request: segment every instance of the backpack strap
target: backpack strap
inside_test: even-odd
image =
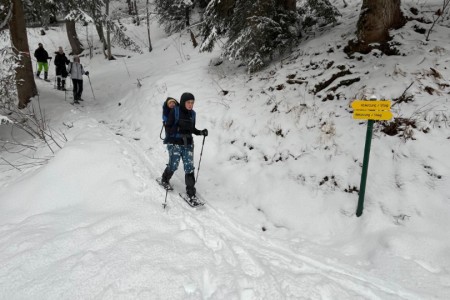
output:
[[[175,119],[174,126],[177,126],[179,121],[180,110],[178,106],[175,106],[174,109],[175,109],[174,114],[175,112]]]

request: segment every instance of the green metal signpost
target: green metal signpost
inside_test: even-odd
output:
[[[357,208],[356,212],[356,216],[359,217],[362,215],[363,211],[367,177],[371,145],[374,120],[388,120],[392,118],[392,114],[390,111],[390,101],[374,101],[372,100],[376,100],[376,96],[372,96],[369,98],[373,101],[364,101],[357,100],[352,103],[352,108],[354,108],[353,119],[367,119],[368,121],[367,127],[363,162],[361,179],[360,184],[360,188]]]
[[[367,127],[365,144],[362,171],[361,179],[360,184],[360,189],[359,193],[358,204],[356,214],[357,217],[359,217],[363,214],[364,199],[366,184],[368,168],[369,163],[370,151],[372,136],[374,120],[368,120],[368,123]]]

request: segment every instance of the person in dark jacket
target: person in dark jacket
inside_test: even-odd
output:
[[[192,134],[207,136],[208,132],[207,129],[199,130],[195,127],[195,112],[193,111],[193,107],[195,99],[191,93],[183,93],[180,99],[178,123],[176,122],[175,109],[171,109],[165,126],[166,130],[166,138],[164,142],[167,146],[169,154],[169,161],[162,175],[161,181],[164,186],[169,186],[169,182],[174,173],[177,169],[180,161],[182,158],[185,174],[186,193],[192,202],[197,200],[196,194],[194,170],[194,144]]]
[[[60,90],[65,90],[65,83],[68,73],[66,69],[66,64],[67,66],[70,62],[68,58],[67,58],[64,52],[62,47],[59,47],[59,48],[58,52],[55,52],[55,56],[54,63],[56,67],[57,85],[57,89]]]
[[[48,59],[52,58],[48,56],[48,52],[44,49],[42,42],[38,44],[38,49],[36,49],[34,55],[37,61],[38,65],[38,69],[36,75],[38,77],[40,77],[40,72],[41,74],[42,69],[44,69],[44,80],[48,80]]]

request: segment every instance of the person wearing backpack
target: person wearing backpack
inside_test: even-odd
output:
[[[192,93],[182,93],[179,106],[175,106],[170,110],[167,121],[165,125],[166,135],[164,142],[167,146],[169,157],[169,161],[162,175],[161,183],[166,189],[170,188],[170,180],[174,173],[178,168],[180,160],[183,160],[185,175],[186,193],[191,201],[197,201],[194,171],[194,144],[192,134],[208,136],[208,129],[198,130],[195,126],[196,114],[193,108],[195,99]]]
[[[54,63],[56,67],[57,85],[57,89],[65,91],[65,83],[68,73],[66,69],[66,64],[67,66],[70,62],[66,56],[64,52],[62,47],[59,47],[59,51],[55,52],[55,56]]]
[[[78,55],[74,56],[73,60],[74,61],[69,63],[68,72],[68,73],[71,77],[73,85],[73,89],[74,103],[79,105],[79,101],[82,101],[81,97],[83,90],[83,75],[89,75],[89,72],[84,70],[83,66],[80,62],[80,59]]]

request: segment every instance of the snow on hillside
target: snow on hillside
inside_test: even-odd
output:
[[[348,1],[334,1],[343,15],[338,25],[324,28],[300,44],[298,48],[261,72],[249,75],[238,63],[221,60],[218,48],[213,53],[197,53],[186,34],[167,37],[154,21],[152,25],[153,52],[140,55],[115,47],[116,61],[105,61],[99,52],[91,59],[82,56],[81,61],[90,72],[93,94],[89,80],[84,79],[83,106],[70,106],[70,95],[53,89],[53,83],[37,81],[41,104],[52,127],[63,131],[67,138],[63,148],[53,155],[40,142],[14,131],[15,140],[39,146],[37,152],[10,145],[0,155],[21,170],[6,163],[0,166],[0,299],[304,299],[448,299],[450,295],[450,221],[449,95],[450,87],[448,20],[436,26],[428,41],[413,28],[424,24],[413,21],[392,34],[402,56],[386,56],[376,52],[350,58],[341,50],[354,35],[360,3]],[[168,207],[163,211],[165,193],[155,181],[166,165],[167,153],[160,139],[162,102],[169,96],[177,98],[187,90],[196,96],[197,129],[208,128],[210,134],[205,140],[197,187],[199,193],[208,203],[204,210],[194,211],[179,199],[176,192],[184,190],[184,175],[181,165],[173,180],[175,191],[167,196]],[[405,91],[406,101],[393,101],[392,114],[405,119],[396,136],[387,135],[383,123],[375,123],[371,152],[364,213],[360,218],[355,217],[367,122],[352,119],[351,101],[375,94],[381,99],[398,99]],[[70,52],[64,28],[51,28],[44,37],[34,29],[29,29],[29,42],[32,49],[41,41],[50,53],[60,45]],[[403,1],[405,13],[414,5],[423,12],[434,11],[441,1]],[[122,20],[130,37],[137,37],[144,50],[146,31]],[[318,86],[342,70],[349,72],[319,92]],[[2,139],[11,139],[11,128],[2,124],[0,131]],[[197,167],[202,145],[202,136],[195,139]],[[81,41],[86,40],[86,27],[79,27]],[[348,86],[337,86],[344,80],[355,81]],[[87,31],[90,38],[96,39],[90,26]]]

